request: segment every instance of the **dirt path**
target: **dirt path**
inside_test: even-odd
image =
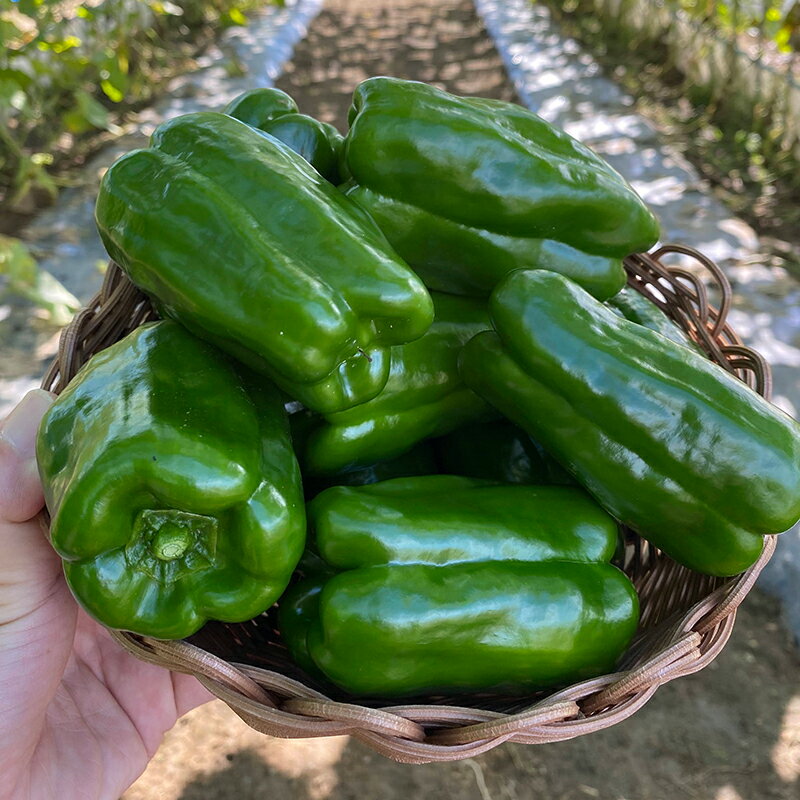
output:
[[[310,26],[306,38],[296,46],[293,57],[275,84],[295,97],[302,112],[312,114],[346,131],[348,110],[353,90],[360,81],[375,75],[386,75],[432,83],[459,94],[471,94],[511,101],[518,100],[500,58],[470,2],[466,0],[392,0],[329,0]]]
[[[564,743],[535,747],[507,745],[474,760],[446,765],[404,766],[385,760],[349,738],[289,741],[270,739],[249,729],[221,703],[213,703],[188,715],[170,732],[147,772],[124,796],[124,800],[328,800],[389,800],[412,797],[469,800],[585,800],[797,800],[800,790],[800,661],[778,621],[778,605],[756,592],[748,598],[728,648],[709,669],[661,688],[651,703],[626,722],[605,732]],[[353,86],[370,75],[385,74],[437,83],[452,91],[512,100],[516,97],[500,59],[468,0],[329,0],[276,84],[297,98],[300,109],[344,128]]]

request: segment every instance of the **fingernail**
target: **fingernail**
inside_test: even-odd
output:
[[[36,435],[42,416],[52,403],[54,398],[49,392],[41,389],[35,389],[28,392],[0,426],[0,438],[7,442],[17,453],[22,459],[34,458]]]

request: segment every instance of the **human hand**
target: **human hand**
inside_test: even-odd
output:
[[[46,391],[30,391],[0,427],[0,777],[0,798],[114,800],[139,776],[158,747],[164,733],[187,711],[213,697],[191,676],[176,674],[136,659],[120,647],[104,629],[78,608],[64,580],[60,559],[47,541],[39,514],[44,502],[33,449],[40,419],[53,399]]]

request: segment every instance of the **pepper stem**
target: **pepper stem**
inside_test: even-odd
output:
[[[190,531],[174,525],[165,524],[155,535],[150,546],[151,551],[155,557],[163,561],[169,561],[181,558],[191,546],[193,537]]]
[[[167,584],[194,573],[207,569],[214,564],[216,550],[218,522],[216,518],[176,509],[142,509],[135,518],[131,538],[125,549],[126,562],[133,571],[146,573],[160,583]]]

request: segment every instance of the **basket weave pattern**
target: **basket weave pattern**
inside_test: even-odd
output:
[[[776,536],[767,536],[760,560],[744,574],[731,579],[711,578],[678,565],[628,530],[623,567],[636,586],[642,610],[639,632],[618,666],[619,671],[556,691],[521,698],[492,695],[420,698],[407,704],[375,698],[357,700],[318,685],[293,664],[277,634],[271,612],[243,624],[210,623],[188,641],[163,641],[112,630],[111,634],[123,647],[139,658],[179,672],[192,674],[256,730],[278,737],[301,738],[351,734],[380,753],[401,762],[420,763],[455,760],[474,756],[508,741],[530,744],[560,741],[604,729],[630,716],[650,699],[661,684],[704,668],[720,653],[730,636],[738,607],[774,551]],[[729,282],[715,265],[693,249],[672,244],[650,254],[633,255],[625,260],[629,285],[657,304],[701,346],[710,357],[769,399],[771,388],[770,368],[759,354],[745,346],[725,322],[732,298]],[[59,393],[89,358],[155,316],[147,298],[111,263],[100,292],[63,332],[58,355],[43,381],[43,388]],[[671,254],[681,254],[696,261],[699,271],[666,266],[662,260]],[[710,278],[718,291],[717,307],[710,305],[704,281]]]

